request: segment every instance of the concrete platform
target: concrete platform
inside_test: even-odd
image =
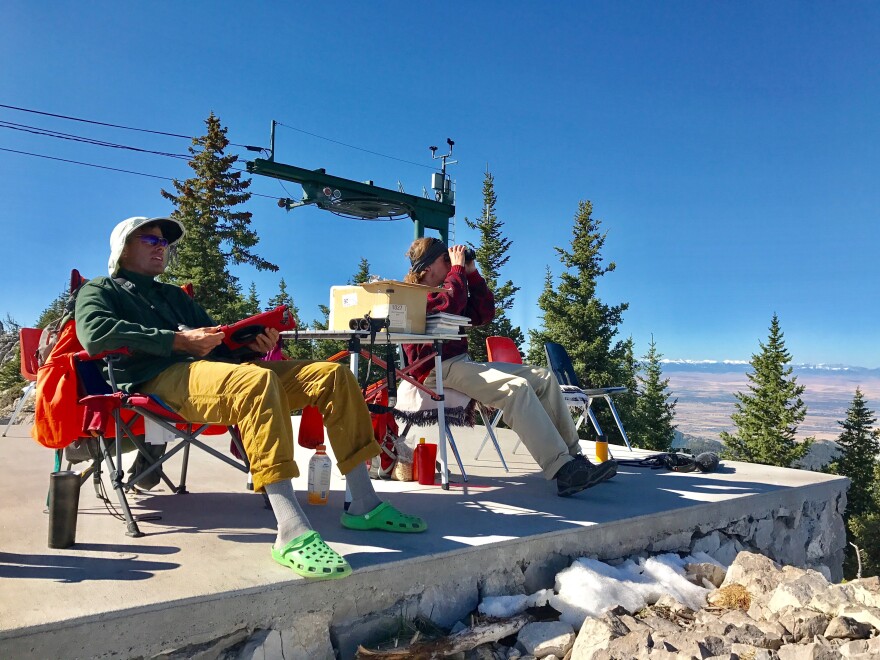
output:
[[[661,551],[736,521],[793,515],[809,502],[839,502],[848,482],[831,475],[729,462],[716,474],[680,473],[623,467],[615,479],[568,499],[556,497],[554,482],[544,481],[528,453],[513,454],[516,435],[502,429],[499,435],[511,472],[506,474],[489,446],[479,462],[473,458],[482,436],[480,428],[456,431],[470,481],[453,483],[449,491],[414,483],[374,482],[383,496],[404,511],[425,517],[430,529],[422,535],[348,531],[339,525],[345,481],[334,471],[331,503],[322,507],[306,505],[304,479],[296,484],[305,512],[326,541],[348,558],[356,572],[344,581],[303,580],[270,560],[269,547],[274,538],[274,519],[259,496],[245,490],[244,476],[201,451],[192,452],[187,495],[171,495],[162,487],[146,496],[129,498],[135,514],[159,516],[157,520],[140,522],[145,538],[126,538],[123,523],[110,516],[87,482],[81,494],[76,546],[67,550],[48,550],[45,504],[52,454],[29,439],[27,427],[17,426],[0,443],[0,460],[5,467],[0,489],[0,658],[149,657],[166,650],[207,643],[236,632],[267,628],[289,632],[308,657],[311,636],[331,630],[344,657],[355,642],[344,633],[349,624],[398,606],[405,617],[421,613],[452,620],[479,594],[487,593],[493,576],[502,580],[550,558],[591,554],[608,559],[646,550]],[[297,451],[303,473],[311,452]],[[463,605],[449,594],[458,591],[470,594]],[[615,457],[627,457],[627,450],[612,446]],[[805,556],[815,560],[820,550],[806,548]],[[436,431],[429,429],[423,435],[436,439]],[[168,474],[178,469],[174,458]],[[221,437],[216,446],[229,446]]]

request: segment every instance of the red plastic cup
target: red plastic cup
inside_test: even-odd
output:
[[[418,477],[418,483],[422,485],[435,485],[435,468],[437,449],[437,444],[424,443],[417,446],[417,452],[416,460],[417,464],[416,469]]]

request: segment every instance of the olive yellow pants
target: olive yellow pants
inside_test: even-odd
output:
[[[336,363],[295,360],[235,364],[205,360],[173,364],[154,378],[138,386],[140,392],[158,396],[166,405],[190,422],[238,426],[254,479],[254,490],[261,491],[265,485],[299,476],[299,470],[293,458],[293,435],[290,412],[308,406],[316,406],[322,413],[329,440],[341,472],[345,475],[358,464],[378,454],[380,450],[374,439],[370,416],[355,378],[345,366]]]

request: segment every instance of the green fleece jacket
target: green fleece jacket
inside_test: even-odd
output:
[[[115,363],[114,374],[119,387],[128,392],[137,391],[136,386],[155,377],[172,364],[199,359],[191,355],[172,351],[174,335],[183,325],[189,328],[210,327],[218,324],[179,287],[159,282],[149,277],[120,269],[119,274],[128,284],[122,284],[108,277],[95,278],[84,285],[77,295],[75,314],[77,335],[84,348],[92,355],[126,346],[133,353]],[[228,356],[212,354],[208,359],[223,359]],[[106,365],[103,373],[107,377]]]

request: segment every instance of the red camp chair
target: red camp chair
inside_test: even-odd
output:
[[[95,356],[88,355],[76,338],[74,321],[71,317],[62,327],[57,341],[44,365],[39,368],[37,412],[32,434],[39,443],[56,450],[56,470],[60,465],[60,451],[78,440],[83,445],[92,465],[80,474],[82,483],[92,475],[97,495],[106,501],[101,480],[102,462],[110,477],[111,485],[117,494],[128,536],[143,536],[127,502],[126,493],[150,475],[156,475],[176,494],[186,493],[186,480],[190,446],[196,446],[235,468],[249,474],[250,469],[240,437],[235,427],[190,423],[166,407],[156,398],[141,394],[131,394],[120,391],[115,382],[113,366],[127,350],[118,350]],[[181,440],[159,458],[148,450],[143,440],[144,422],[149,419]],[[227,456],[200,440],[201,436],[228,432],[240,460]],[[134,446],[144,467],[126,477],[122,464],[123,440]],[[179,482],[176,486],[162,469],[166,462],[182,450],[183,458]],[[71,274],[70,310],[80,288],[87,281],[75,269]],[[102,361],[106,362],[110,376],[110,385],[105,381],[100,368]]]
[[[86,408],[86,419],[83,430],[90,436],[97,439],[103,460],[110,476],[112,487],[116,491],[126,524],[126,535],[136,537],[143,536],[129,507],[125,493],[154,471],[177,494],[187,493],[186,480],[190,447],[195,446],[248,475],[250,468],[240,437],[235,427],[224,427],[190,423],[166,407],[157,398],[142,394],[129,394],[118,390],[113,373],[114,363],[128,352],[123,350],[91,357],[86,351],[78,352],[75,357],[80,390],[83,395],[78,402]],[[149,420],[178,437],[181,441],[157,459],[150,455],[135,426],[141,420]],[[130,441],[145,460],[146,468],[126,478],[121,466],[123,439]],[[200,440],[202,434],[224,432],[228,430],[240,460],[235,460]],[[167,476],[162,468],[163,464],[182,450],[183,456],[179,485],[175,485]],[[99,360],[107,362],[111,383],[107,384],[98,368]],[[93,462],[93,469],[100,473],[100,460]],[[112,420],[114,432],[108,439],[108,428]]]
[[[20,328],[19,333],[20,341],[19,345],[20,353],[20,372],[22,376],[28,382],[11,416],[2,436],[6,436],[9,429],[15,421],[28,398],[35,392],[38,366],[37,361],[37,350],[42,332],[40,328]]]

